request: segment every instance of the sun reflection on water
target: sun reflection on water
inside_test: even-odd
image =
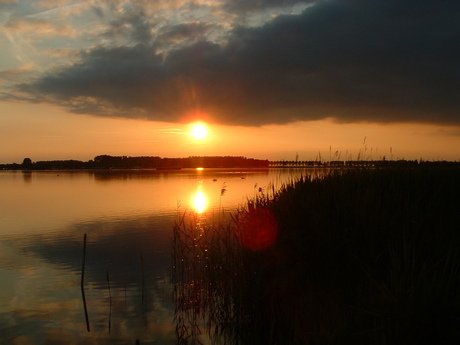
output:
[[[194,196],[192,201],[194,210],[198,213],[200,214],[204,212],[207,206],[207,199],[201,188],[199,188]]]

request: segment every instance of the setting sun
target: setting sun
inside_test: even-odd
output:
[[[206,138],[208,134],[207,126],[205,124],[201,123],[196,123],[191,125],[191,130],[190,135],[194,137],[195,139],[200,140]]]

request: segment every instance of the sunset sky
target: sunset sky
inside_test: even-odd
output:
[[[123,1],[63,0],[0,0],[0,163],[22,162],[25,157],[37,160],[71,159],[88,160],[99,154],[138,156],[186,157],[194,155],[234,155],[273,160],[286,159],[315,160],[320,153],[323,159],[357,159],[359,152],[364,159],[397,159],[460,160],[460,2],[453,0],[190,0]],[[192,135],[191,123],[206,123],[208,135]]]

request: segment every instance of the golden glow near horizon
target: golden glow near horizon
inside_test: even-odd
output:
[[[197,123],[195,123],[191,124],[190,135],[194,137],[194,138],[198,140],[202,140],[206,138],[208,135],[208,129],[206,125],[206,124],[199,122]]]
[[[459,161],[460,132],[458,126],[403,123],[405,124],[339,123],[329,120],[323,120],[257,127],[214,125],[205,124],[208,128],[208,137],[203,140],[198,140],[191,136],[191,122],[183,127],[175,123],[128,119],[102,118],[71,114],[60,108],[43,104],[29,104],[0,102],[1,116],[0,135],[6,144],[0,147],[0,164],[19,163],[26,157],[30,157],[33,161],[74,159],[86,161],[100,154],[135,156],[186,157],[191,156],[244,156],[252,158],[276,160],[294,160],[298,152],[300,160],[314,160],[320,153],[326,161],[336,151],[341,152],[341,158],[356,159],[366,137],[369,155],[374,159],[386,158],[401,159],[448,160]]]

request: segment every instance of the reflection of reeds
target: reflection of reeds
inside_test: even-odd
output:
[[[203,223],[199,216],[192,213],[187,220],[185,215],[179,219],[174,228],[174,275],[176,282],[174,293],[176,303],[176,329],[179,339],[184,343],[197,343],[203,327],[212,330],[214,336],[226,332],[227,326],[220,321],[222,315],[228,317],[227,323],[237,325],[242,324],[242,316],[236,307],[240,305],[233,301],[233,295],[230,290],[237,291],[233,284],[236,280],[220,280],[221,276],[230,273],[235,274],[234,278],[238,279],[237,274],[242,258],[235,250],[237,248],[234,237],[227,233],[217,235],[215,227],[209,223]]]
[[[226,344],[453,344],[460,343],[460,333],[457,329],[460,319],[460,188],[458,169],[417,169],[355,170],[315,178],[305,177],[287,184],[271,196],[259,193],[249,206],[215,223],[210,219],[206,222],[198,215],[181,215],[174,227],[174,270],[177,332],[181,343],[196,343],[205,329],[214,340],[224,339]],[[235,234],[246,213],[261,207],[268,209],[275,215],[279,225],[279,236],[274,246],[262,251],[251,251],[240,246]]]

